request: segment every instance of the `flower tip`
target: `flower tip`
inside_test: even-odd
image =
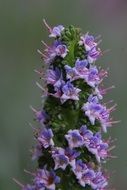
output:
[[[29,107],[33,112],[37,112],[37,110],[32,107],[34,106],[30,105]]]
[[[18,179],[12,178],[13,181],[22,188],[25,186],[17,180]]]
[[[49,31],[50,33],[52,29],[51,28],[47,23],[45,19],[43,17],[43,22],[46,27]]]
[[[24,168],[24,172],[30,175],[35,176],[35,174],[25,169]]]

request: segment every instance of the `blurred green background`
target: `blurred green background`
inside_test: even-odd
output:
[[[42,23],[42,19],[45,17],[49,24],[53,25],[62,24],[66,26],[73,24],[82,28],[84,32],[90,31],[92,34],[96,35],[101,34],[103,39],[101,46],[102,49],[111,49],[111,51],[103,56],[98,63],[100,65],[105,68],[110,68],[109,73],[109,78],[104,82],[107,87],[115,84],[116,88],[109,93],[106,98],[105,101],[112,99],[118,103],[117,111],[114,114],[114,119],[123,121],[121,123],[109,130],[109,135],[111,135],[113,139],[117,138],[116,147],[112,154],[117,156],[119,158],[109,160],[107,167],[109,169],[111,178],[111,186],[117,190],[127,190],[127,104],[127,50],[127,2],[123,0],[72,0],[18,0],[1,0],[0,3],[0,76],[0,156],[0,190],[17,190],[19,189],[12,180],[13,176],[24,182],[29,181],[29,176],[23,173],[24,168],[29,170],[33,169],[36,164],[31,162],[29,150],[33,143],[33,139],[32,130],[27,123],[32,122],[32,114],[29,108],[30,103],[37,108],[41,105],[40,90],[35,86],[35,81],[39,80],[33,70],[40,67],[42,65],[40,58],[36,52],[36,49],[41,47],[40,41],[43,40],[48,41],[48,34]]]

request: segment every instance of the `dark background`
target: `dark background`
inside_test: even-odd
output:
[[[110,53],[105,54],[97,64],[105,68],[109,68],[109,77],[105,82],[106,87],[110,86],[113,84],[117,87],[109,93],[106,98],[105,101],[113,99],[114,101],[118,103],[117,110],[114,114],[114,118],[117,120],[121,120],[121,123],[109,130],[109,136],[111,135],[113,139],[117,138],[116,147],[112,154],[117,156],[118,158],[110,160],[109,161],[106,167],[109,169],[111,178],[111,185],[117,190],[127,190],[127,104],[127,24],[127,1],[121,0],[62,0],[64,1],[56,0],[2,0],[0,3],[0,190],[18,190],[18,187],[13,183],[12,178],[15,177],[25,182],[31,178],[23,173],[24,168],[29,170],[33,169],[36,164],[31,162],[29,150],[33,143],[32,130],[27,123],[32,122],[32,114],[29,108],[30,103],[37,108],[41,105],[40,90],[36,87],[35,82],[38,78],[33,70],[41,66],[41,60],[35,50],[41,46],[40,40],[48,41],[48,34],[43,25],[42,24],[42,19],[45,18],[52,25],[62,24],[66,26],[73,24],[82,28],[84,32],[90,31],[92,34],[96,35],[101,34],[103,41],[100,47],[104,50],[107,49],[111,49]]]

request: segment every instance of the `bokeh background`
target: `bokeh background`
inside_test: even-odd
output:
[[[112,99],[118,103],[117,111],[113,114],[116,120],[121,120],[121,123],[109,130],[109,135],[111,135],[113,139],[117,138],[116,147],[112,154],[118,157],[109,161],[106,167],[109,169],[111,178],[111,186],[117,190],[127,190],[127,62],[127,0],[121,0],[62,0],[64,1],[56,0],[1,0],[0,3],[0,190],[17,190],[19,189],[12,180],[13,176],[24,182],[29,181],[29,177],[23,173],[24,168],[30,170],[34,168],[36,164],[31,162],[29,150],[33,143],[33,138],[32,131],[28,123],[32,122],[32,113],[29,108],[30,103],[31,104],[36,107],[40,107],[41,103],[40,92],[36,86],[35,81],[39,80],[33,70],[40,67],[42,63],[39,56],[36,52],[36,49],[41,47],[40,41],[43,39],[48,42],[48,34],[43,25],[42,24],[42,19],[46,18],[51,25],[62,24],[66,26],[73,24],[82,28],[84,32],[90,31],[92,34],[96,35],[101,34],[103,39],[101,47],[103,50],[112,49],[99,60],[98,64],[105,68],[109,68],[109,78],[105,80],[105,85],[108,86],[115,84],[116,88],[109,93],[106,98],[105,101]]]

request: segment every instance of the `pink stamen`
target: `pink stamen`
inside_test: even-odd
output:
[[[108,74],[107,70],[101,70],[99,74],[99,77],[103,77],[103,78],[108,76]]]
[[[109,101],[103,104],[106,106],[108,104],[112,103],[114,101],[112,100]]]
[[[41,41],[44,46],[48,48],[50,47],[42,40],[43,41]]]
[[[104,89],[101,90],[101,94],[106,94],[107,92],[108,91],[116,87],[113,85],[111,87]]]
[[[115,158],[115,159],[119,157],[115,156],[112,156],[110,155],[107,157],[111,158]]]
[[[36,84],[42,91],[46,92],[46,88],[45,90],[37,81]]]
[[[22,188],[25,186],[17,180],[18,179],[13,178],[13,181]]]
[[[37,111],[38,110],[34,109],[31,105],[30,108],[34,113],[37,113]]]
[[[43,22],[45,26],[46,26],[50,33],[52,32],[52,28],[48,25],[45,19],[43,19]]]
[[[49,58],[44,54],[43,54],[38,48],[37,51],[42,57]]]
[[[120,120],[118,121],[111,121],[106,123],[110,125],[111,124],[116,124],[122,122]]]
[[[104,50],[102,53],[102,55],[103,55],[110,52],[112,50],[110,49],[106,49],[108,50]]]
[[[24,168],[24,172],[33,176],[35,176],[35,173],[33,173],[25,169]]]
[[[115,144],[114,146],[111,147],[107,150],[110,151],[116,148]]]
[[[116,109],[117,104],[116,104],[107,110],[110,112],[117,110]]]

